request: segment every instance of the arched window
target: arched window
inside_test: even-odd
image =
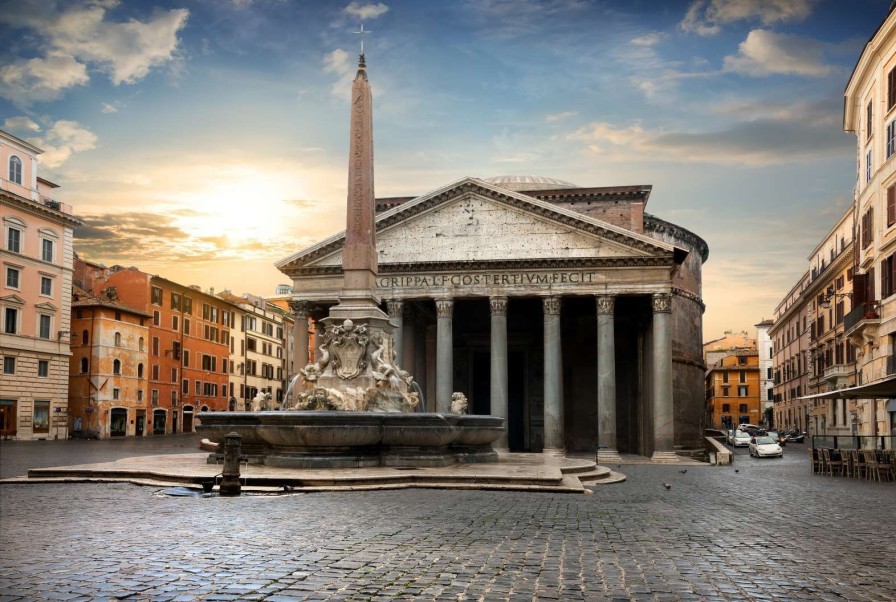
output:
[[[15,184],[22,185],[22,161],[16,155],[9,158],[9,180]]]
[[[142,378],[143,377],[144,367],[142,363],[139,363],[137,369],[137,374],[138,378]]]
[[[144,341],[143,337],[140,337],[138,343],[138,349],[141,351],[143,351],[144,347]]]
[[[121,345],[121,333],[117,331],[114,335],[114,342],[115,346],[120,347]]]
[[[117,359],[113,361],[113,373],[117,375],[122,373],[121,372],[121,361]]]
[[[83,330],[82,335],[82,344],[84,345],[88,345],[89,343],[89,334],[88,330]]]
[[[87,358],[81,358],[80,363],[80,373],[84,374],[88,372],[89,363]]]

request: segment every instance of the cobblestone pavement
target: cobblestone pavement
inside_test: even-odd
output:
[[[415,490],[238,497],[171,497],[151,488],[119,484],[33,484],[0,485],[0,600],[390,600],[394,599],[577,600],[896,600],[896,485],[809,475],[805,445],[787,446],[785,459],[753,459],[739,449],[732,467],[688,467],[633,465],[620,468],[629,478],[625,483],[594,487],[594,495],[435,490]],[[125,455],[195,450],[191,437],[169,437],[135,442],[0,442],[2,476],[24,473],[19,467],[110,460]]]

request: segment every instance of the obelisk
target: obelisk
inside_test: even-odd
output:
[[[379,308],[380,300],[375,293],[378,267],[375,234],[375,210],[372,111],[372,95],[367,76],[365,57],[362,46],[357,73],[352,85],[350,129],[350,146],[348,178],[346,235],[342,259],[344,278],[343,288],[339,296],[339,304],[331,308],[329,314],[331,319],[381,319],[388,322],[388,316]]]

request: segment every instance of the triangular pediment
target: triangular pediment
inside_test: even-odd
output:
[[[510,261],[530,259],[633,258],[668,256],[674,252],[673,246],[529,196],[504,189],[473,178],[467,178],[429,194],[412,200],[377,217],[377,251],[380,265],[427,262]],[[304,267],[335,267],[341,265],[343,232],[276,264],[284,272]]]
[[[25,300],[16,294],[12,294],[0,297],[0,302],[6,304],[23,305],[25,304]]]
[[[57,311],[57,307],[49,302],[43,302],[35,305],[36,308],[41,310],[54,312]]]

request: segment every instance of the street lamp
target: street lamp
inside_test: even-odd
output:
[[[820,304],[822,308],[826,309],[830,308],[832,299],[836,301],[838,299],[844,298],[848,298],[852,299],[854,293],[850,292],[842,293],[837,293],[829,289],[826,293],[824,300]]]

